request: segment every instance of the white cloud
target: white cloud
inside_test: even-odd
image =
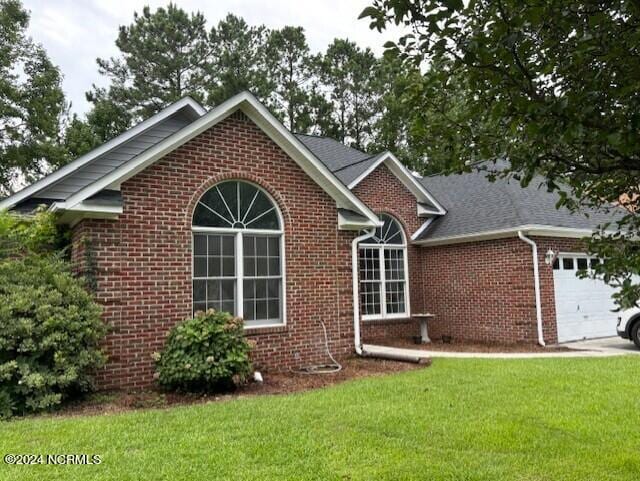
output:
[[[134,11],[140,12],[145,4],[154,9],[168,4],[168,0],[159,1],[151,0],[24,0],[25,7],[31,11],[30,35],[45,47],[53,61],[60,67],[64,75],[64,88],[68,98],[73,102],[73,111],[84,112],[88,107],[83,94],[95,83],[105,85],[98,73],[95,58],[117,55],[115,44],[118,26],[131,23]],[[285,0],[184,0],[179,2],[180,7],[188,11],[202,11],[211,27],[230,12],[243,17],[250,24],[264,24],[271,28],[279,28],[285,25],[304,26],[311,49],[315,51],[323,50],[335,37],[348,38],[363,47],[369,47],[378,54],[382,54],[384,41],[398,36],[397,28],[382,34],[369,29],[367,20],[357,20],[359,13],[370,4],[370,0],[325,0],[319,1]]]

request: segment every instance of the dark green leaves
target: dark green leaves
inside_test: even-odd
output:
[[[0,195],[6,195],[20,187],[20,181],[33,181],[48,169],[59,165],[65,161],[64,151],[58,144],[61,120],[66,108],[64,97],[61,87],[61,75],[58,69],[51,63],[42,47],[34,43],[26,34],[28,15],[17,0],[0,0]]]
[[[561,0],[538,2],[476,0],[465,5],[449,1],[374,0],[370,14],[387,24],[404,23],[420,35],[420,42],[407,40],[388,45],[408,62],[421,65],[425,75],[415,78],[408,90],[407,105],[415,113],[412,128],[415,144],[426,156],[430,166],[441,165],[448,171],[466,170],[469,162],[502,156],[509,158],[511,167],[502,175],[516,174],[525,185],[536,174],[544,175],[548,188],[562,191],[560,204],[575,209],[585,206],[606,209],[622,198],[626,207],[636,213],[640,207],[640,96],[640,5],[626,1],[574,3]],[[622,286],[619,301],[626,306],[638,301],[636,281],[627,281],[632,274],[640,274],[640,259],[635,254],[640,226],[634,213],[616,227],[629,234],[612,240],[607,232],[590,244],[595,254],[611,258],[601,272],[612,284]]]

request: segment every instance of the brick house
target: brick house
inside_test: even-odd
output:
[[[104,319],[111,328],[105,345],[110,360],[98,379],[102,387],[141,387],[153,382],[153,353],[161,349],[168,329],[197,310],[212,308],[229,311],[244,318],[246,335],[255,340],[254,362],[259,368],[278,369],[326,361],[321,320],[326,326],[331,351],[341,357],[362,350],[363,344],[418,334],[417,314],[433,313],[429,326],[431,338],[513,343],[555,342],[616,332],[610,312],[591,300],[610,305],[608,287],[575,278],[575,271],[598,261],[583,254],[580,239],[609,217],[595,212],[588,218],[555,209],[556,196],[533,187],[525,189],[507,181],[489,182],[482,173],[421,178],[413,175],[388,151],[371,156],[328,138],[291,134],[251,95],[243,92],[206,113],[193,99],[185,98],[101,146],[1,202],[0,207],[24,213],[44,203],[72,228],[72,259],[78,272],[96,278],[96,297],[104,307]]]

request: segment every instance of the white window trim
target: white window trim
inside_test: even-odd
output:
[[[257,329],[279,327],[286,326],[287,317],[286,312],[286,287],[285,248],[285,239],[284,232],[280,230],[243,229],[225,228],[215,228],[192,226],[192,247],[191,252],[192,256],[191,267],[193,280],[194,250],[194,234],[200,233],[207,234],[230,234],[234,236],[235,248],[235,266],[236,274],[233,279],[236,281],[236,315],[243,318],[244,298],[243,293],[244,269],[243,234],[273,236],[278,235],[280,244],[281,300],[281,321],[276,323],[260,324],[253,325],[245,323],[244,329]],[[193,292],[192,294],[192,304],[193,302]],[[245,321],[250,323],[253,321]]]
[[[409,294],[409,281],[410,277],[408,259],[408,248],[405,233],[401,223],[396,218],[385,213],[397,223],[400,228],[403,244],[397,244],[364,243],[359,245],[359,249],[374,248],[379,250],[380,272],[380,279],[381,289],[380,287],[381,310],[380,314],[362,315],[362,321],[390,320],[397,319],[406,319],[411,317],[410,301]],[[386,277],[384,259],[384,249],[403,249],[404,273],[404,283],[405,311],[401,313],[386,314]],[[358,278],[359,283],[363,282]]]
[[[551,269],[555,271],[566,272],[576,272],[580,269],[577,268],[577,258],[587,258],[587,267],[586,271],[590,273],[594,271],[591,266],[591,262],[594,258],[598,263],[602,263],[601,259],[595,256],[588,254],[584,252],[561,252],[555,257],[558,261],[559,265],[559,269],[553,269],[553,265]],[[573,258],[573,269],[565,269],[563,263],[564,258]]]
[[[281,321],[276,323],[250,325],[244,324],[244,330],[253,330],[287,326],[286,294],[287,290],[286,275],[286,266],[285,237],[284,228],[278,229],[261,229],[221,227],[210,227],[192,226],[191,246],[191,276],[193,280],[194,258],[194,234],[201,233],[234,234],[235,247],[236,291],[236,315],[243,318],[244,301],[243,290],[244,273],[243,234],[256,235],[278,235],[280,244],[281,299]],[[270,194],[258,185],[242,179],[229,179],[251,184],[264,194],[273,204],[280,226],[284,226],[284,221],[278,205]],[[191,303],[193,307],[193,288],[192,286]]]

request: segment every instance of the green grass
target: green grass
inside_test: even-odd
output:
[[[103,463],[95,466],[10,466],[0,463],[0,480],[19,480],[189,480],[193,479],[298,480],[638,480],[640,475],[640,356],[619,358],[510,360],[435,360],[431,368],[379,378],[361,379],[326,389],[286,396],[253,397],[234,401],[113,415],[64,418],[37,417],[0,424],[0,453],[85,453],[102,455]]]

